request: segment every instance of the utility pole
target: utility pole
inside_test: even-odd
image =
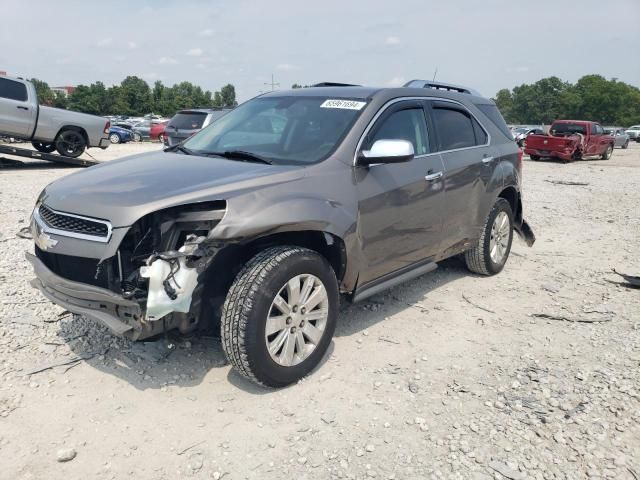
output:
[[[270,83],[266,82],[264,84],[265,86],[269,86],[271,87],[271,91],[275,91],[275,87],[279,87],[280,85],[280,84],[275,82],[274,80],[274,76],[272,73],[271,77],[271,81]]]

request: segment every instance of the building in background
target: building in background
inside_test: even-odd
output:
[[[66,98],[74,92],[76,87],[72,86],[59,86],[57,87],[51,87],[51,90],[54,92],[63,94]]]

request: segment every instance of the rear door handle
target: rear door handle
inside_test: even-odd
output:
[[[17,106],[18,109],[21,109],[26,111],[27,109],[28,111],[28,107],[21,106]]]
[[[494,159],[495,158],[491,156],[487,156],[482,159],[482,163],[484,164],[488,164],[492,162]]]
[[[425,178],[426,181],[433,181],[438,179],[442,177],[443,176],[443,172],[441,171],[433,173],[431,173],[426,175]]]

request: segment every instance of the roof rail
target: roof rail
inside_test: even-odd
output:
[[[460,93],[464,93],[477,96],[481,96],[480,93],[475,90],[462,86],[453,84],[424,80],[415,79],[408,82],[403,85],[404,87],[415,88],[429,88],[439,90],[444,90],[456,92]]]
[[[351,84],[335,82],[321,82],[310,86],[313,87],[352,87],[361,86],[359,85]]]

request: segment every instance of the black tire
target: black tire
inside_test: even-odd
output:
[[[472,249],[465,252],[465,261],[468,269],[475,273],[488,276],[497,274],[503,269],[509,255],[513,239],[513,213],[510,205],[508,201],[502,198],[498,198],[488,216],[484,226],[477,246]],[[505,212],[508,218],[509,224],[508,238],[504,255],[500,261],[496,262],[491,258],[491,248],[490,246],[493,226],[496,218],[501,212]]]
[[[56,150],[56,147],[54,143],[47,143],[35,141],[33,141],[32,144],[35,149],[40,152],[45,153],[51,153]]]
[[[118,144],[122,142],[120,135],[116,133],[111,133],[109,136],[110,142],[113,144]]]
[[[622,147],[622,149],[628,149],[629,144],[629,140],[628,139]]]
[[[601,159],[604,160],[608,160],[610,159],[613,152],[613,145],[611,144],[610,143],[607,147],[607,148],[603,154],[601,155]]]
[[[57,137],[55,143],[56,149],[60,155],[76,158],[83,154],[87,144],[84,135],[80,132],[76,130],[63,130]]]
[[[529,155],[530,159],[534,161],[536,161],[540,160],[541,157],[537,155]]]
[[[140,142],[142,141],[142,137],[139,133],[135,132],[133,134],[133,140],[136,142]]]
[[[227,294],[222,310],[221,323],[221,335],[224,352],[231,365],[242,375],[253,382],[270,387],[283,387],[299,380],[308,374],[321,360],[331,341],[335,328],[339,305],[338,287],[334,271],[325,258],[312,250],[293,246],[280,246],[266,249],[252,258],[237,275]],[[322,336],[309,356],[296,365],[290,366],[282,366],[273,359],[267,349],[267,341],[265,337],[267,318],[272,308],[272,302],[286,283],[296,275],[312,274],[321,281],[326,291],[328,299],[328,315]]]

